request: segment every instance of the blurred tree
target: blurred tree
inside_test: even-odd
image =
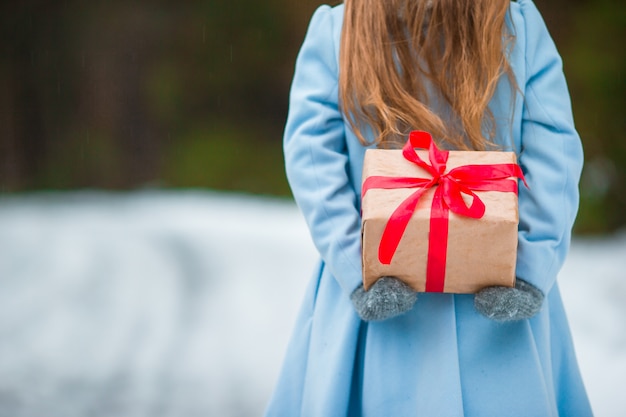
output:
[[[49,146],[50,131],[47,118],[48,103],[56,98],[47,86],[51,83],[56,85],[57,97],[61,94],[58,76],[58,50],[43,49],[46,39],[58,36],[58,28],[48,24],[39,17],[54,13],[56,7],[48,7],[42,2],[3,2],[0,6],[0,44],[2,51],[0,70],[1,95],[0,108],[0,178],[2,182],[2,188],[17,188],[28,184],[29,179],[42,172],[45,162],[46,151]],[[44,60],[53,71],[42,72],[40,64]]]

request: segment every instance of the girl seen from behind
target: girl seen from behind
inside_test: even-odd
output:
[[[308,287],[285,358],[282,372],[266,416],[592,416],[578,367],[556,277],[567,253],[578,204],[578,182],[583,162],[581,142],[573,124],[569,96],[558,53],[537,8],[531,0],[348,0],[336,7],[322,6],[315,12],[297,60],[284,139],[286,170],[295,200],[304,215],[321,259]],[[410,130],[430,131],[440,147],[452,150],[514,150],[529,187],[519,187],[519,229],[515,288],[489,287],[475,294],[416,293],[393,277],[383,277],[368,292],[362,288],[360,219],[361,175],[365,150],[370,147],[395,148],[404,143]]]

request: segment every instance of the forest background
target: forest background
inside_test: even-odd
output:
[[[280,196],[290,196],[284,173],[281,143],[294,62],[311,15],[320,0],[191,0],[183,2],[168,0],[19,0],[0,2],[0,193],[6,194],[48,190],[98,189],[115,190],[201,188]],[[577,234],[602,234],[626,227],[625,66],[623,41],[626,37],[626,3],[615,0],[536,0],[562,55],[571,92],[576,123],[584,143],[586,163],[581,184],[581,207],[575,230]]]

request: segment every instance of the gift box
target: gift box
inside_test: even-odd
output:
[[[487,286],[514,286],[518,227],[518,201],[517,196],[518,178],[524,179],[514,153],[494,151],[443,151],[437,148],[429,133],[412,131],[406,145],[402,150],[367,149],[363,168],[362,227],[363,284],[367,290],[381,276],[395,276],[419,292],[474,293]]]

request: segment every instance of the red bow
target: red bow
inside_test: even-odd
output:
[[[441,150],[436,146],[429,133],[421,131],[412,131],[403,149],[404,158],[429,172],[432,178],[394,177],[374,176],[368,177],[363,184],[362,193],[363,197],[369,189],[376,188],[390,189],[399,188],[419,188],[415,192],[405,199],[396,209],[390,217],[384,230],[379,247],[379,261],[383,264],[390,264],[402,237],[422,195],[430,188],[435,187],[431,210],[426,283],[426,292],[443,292],[444,286],[448,239],[449,211],[472,218],[481,218],[485,211],[485,205],[474,191],[496,191],[517,193],[518,187],[517,180],[510,177],[522,179],[526,183],[520,167],[516,164],[470,165],[460,166],[445,173],[449,151]],[[430,164],[422,160],[416,152],[415,148],[429,149]],[[471,205],[467,206],[462,194],[472,197]]]

